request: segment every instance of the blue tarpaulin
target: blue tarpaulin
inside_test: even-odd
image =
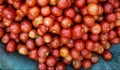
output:
[[[13,53],[9,53],[5,51],[5,45],[2,45],[0,42],[0,69],[5,70],[3,69],[7,70],[5,69],[12,70],[21,70],[19,69],[24,70],[37,70],[37,61],[32,60],[27,57],[28,56],[23,56],[17,53],[18,52]],[[106,61],[100,57],[100,59],[99,63],[93,65],[93,67],[89,70],[120,70],[120,44],[116,44],[118,45],[113,45],[111,51],[113,55],[113,59],[110,61]],[[71,66],[69,66],[68,65],[67,70],[73,70]]]

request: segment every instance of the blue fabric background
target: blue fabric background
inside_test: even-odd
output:
[[[37,70],[37,61],[34,61],[30,59],[26,56],[23,56],[17,53],[18,52],[12,53],[12,54],[5,51],[5,45],[2,45],[0,42],[0,69],[1,69],[5,70],[3,69],[16,70],[20,69],[25,70],[29,70],[27,69],[33,70]],[[110,61],[106,61],[101,58],[103,57],[99,57],[102,59],[99,61],[99,63],[93,65],[93,67],[89,70],[120,70],[120,44],[116,44],[118,45],[113,45],[111,51],[113,54],[113,59]],[[73,68],[69,66],[68,65],[67,70],[73,70]]]

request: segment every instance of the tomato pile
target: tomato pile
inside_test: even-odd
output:
[[[6,50],[11,53],[18,51],[19,54],[28,56],[30,58],[38,61],[38,69],[41,70],[65,70],[67,65],[72,65],[74,69],[78,69],[82,68],[87,69],[91,68],[93,64],[97,63],[100,59],[99,56],[101,56],[107,61],[112,59],[112,54],[109,50],[111,49],[111,44],[115,44],[120,43],[120,1],[118,0],[0,0],[0,38],[2,43],[7,45],[6,46]]]

